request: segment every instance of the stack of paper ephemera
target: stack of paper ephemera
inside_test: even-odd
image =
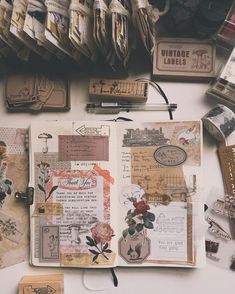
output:
[[[135,42],[133,39],[135,29],[139,31],[140,37],[151,59],[154,42],[154,33],[155,23],[161,14],[158,9],[151,6],[148,1],[130,0],[15,0],[0,0],[0,58],[4,58],[8,55],[13,52],[22,60],[27,61],[33,52],[40,56],[45,60],[49,60],[56,57],[57,59],[65,61],[70,59],[78,63],[85,58],[95,63],[101,56],[114,70],[118,64],[125,68],[132,48]]]

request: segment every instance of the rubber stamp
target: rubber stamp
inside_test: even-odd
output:
[[[214,77],[215,63],[215,46],[213,41],[209,40],[203,40],[184,38],[159,38],[156,42],[154,53],[153,64],[153,77],[157,79],[195,80],[199,81],[208,80]]]
[[[58,274],[54,275],[50,275],[32,276],[24,276],[19,283],[18,292],[18,294],[32,294],[36,293],[41,294],[39,293],[52,294],[63,294],[64,292],[64,275],[62,274]]]
[[[139,81],[131,80],[119,80],[97,79],[91,79],[89,85],[89,95],[91,99],[96,99],[104,101],[102,102],[108,101],[112,102],[117,101],[143,103],[147,101],[148,89],[148,82]]]

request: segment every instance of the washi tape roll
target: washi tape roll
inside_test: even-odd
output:
[[[235,132],[235,115],[233,111],[227,107],[221,104],[217,104],[214,108],[209,111],[202,119],[203,123],[204,126],[207,130],[217,141],[222,142],[226,144],[227,138],[234,130]]]

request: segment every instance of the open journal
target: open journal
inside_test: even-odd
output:
[[[129,122],[90,121],[86,122],[50,121],[33,123],[30,128],[30,186],[34,188],[34,201],[30,208],[31,218],[31,264],[38,266],[95,267],[138,266],[174,266],[197,267],[204,262],[203,211],[203,201],[201,192],[202,140],[202,126],[200,121],[170,121],[149,123]]]

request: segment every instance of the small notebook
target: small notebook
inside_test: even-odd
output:
[[[205,258],[203,226],[204,222],[203,199],[201,191],[202,146],[202,126],[200,121],[129,122],[89,121],[48,121],[32,123],[30,129],[30,185],[34,190],[34,201],[30,208],[31,236],[31,263],[36,266],[75,267],[105,267],[128,266],[170,266],[197,267],[203,265]]]

